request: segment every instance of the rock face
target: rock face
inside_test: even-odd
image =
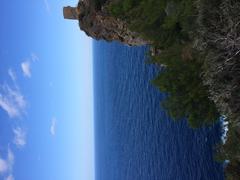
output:
[[[84,31],[87,35],[97,40],[104,39],[102,40],[111,41],[117,41],[122,42],[122,43],[127,45],[134,46],[150,44],[150,42],[145,40],[140,37],[138,33],[130,31],[127,27],[126,23],[123,21],[119,19],[112,17],[106,12],[103,10],[95,10],[95,9],[91,7],[89,0],[81,0],[78,5],[79,21],[80,29]]]

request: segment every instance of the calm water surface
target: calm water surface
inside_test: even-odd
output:
[[[220,138],[220,129],[219,124],[213,127],[194,130],[190,129],[185,121],[173,122],[159,104],[164,99],[165,94],[161,93],[148,82],[156,76],[158,71],[154,66],[145,64],[147,47],[131,47],[123,46],[117,43],[107,43],[99,41],[93,43],[94,49],[94,75],[95,97],[95,125],[96,147],[96,180],[220,180],[224,179],[222,167],[223,166],[213,161],[213,146]]]

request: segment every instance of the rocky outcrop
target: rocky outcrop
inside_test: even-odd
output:
[[[114,17],[110,16],[108,13],[103,10],[97,10],[92,7],[89,1],[90,0],[84,0],[79,2],[78,6],[79,20],[80,29],[84,31],[87,35],[97,40],[98,40],[102,39],[108,41],[118,41],[127,45],[134,46],[150,44],[150,42],[143,39],[139,36],[139,34],[128,29],[127,24],[123,21]]]

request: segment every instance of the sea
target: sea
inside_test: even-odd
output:
[[[216,144],[220,142],[222,132],[220,123],[210,127],[206,127],[198,129],[191,129],[185,120],[173,121],[160,104],[167,95],[162,93],[155,87],[151,84],[151,80],[161,72],[160,68],[148,63],[148,52],[149,48],[147,46],[137,47],[129,47],[116,42],[110,43],[102,41],[93,41],[94,61],[94,81],[95,141],[95,158],[96,180],[224,180],[223,165],[214,161],[214,149]]]

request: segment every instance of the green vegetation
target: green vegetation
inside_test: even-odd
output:
[[[216,158],[222,161],[226,159],[230,161],[225,169],[227,179],[232,180],[236,180],[240,179],[240,87],[240,65],[239,61],[240,57],[240,4],[239,0],[136,0],[113,0],[108,3],[106,8],[111,15],[125,21],[131,30],[139,33],[141,37],[152,42],[152,46],[160,52],[152,56],[151,62],[162,68],[162,70],[158,77],[152,81],[161,91],[165,92],[169,95],[162,104],[173,118],[176,120],[187,118],[190,126],[195,128],[200,126],[212,124],[219,119],[219,114],[225,114],[230,122],[227,143],[218,145]]]
[[[189,35],[190,30],[194,28],[194,15],[193,0],[178,0],[173,1],[165,0],[158,1],[154,0],[121,0],[121,1],[109,4],[109,12],[114,16],[121,19],[125,20],[129,24],[129,28],[136,32],[139,32],[143,38],[153,41],[155,46],[159,46],[161,49],[166,47],[166,48],[176,43],[184,43],[185,41],[189,41]]]
[[[100,10],[102,6],[106,3],[107,0],[89,0],[90,4],[92,4],[92,7],[97,10]]]
[[[200,45],[202,54],[205,54],[204,69],[204,82],[209,88],[211,95],[218,107],[224,115],[231,118],[233,121],[240,122],[240,88],[239,84],[240,80],[240,73],[239,75],[240,65],[239,61],[240,55],[240,18],[239,14],[240,6],[240,2],[236,0],[225,0],[219,1],[219,0],[214,3],[210,3],[206,4],[203,0],[200,6],[203,10],[199,13],[200,39]]]
[[[219,115],[213,101],[208,98],[208,88],[204,86],[200,75],[202,71],[203,60],[200,57],[198,52],[192,46],[195,34],[194,31],[196,27],[197,10],[194,6],[194,0],[180,0],[176,1],[163,0],[159,1],[153,0],[124,0],[112,3],[108,7],[109,12],[114,16],[127,22],[129,28],[138,33],[144,38],[152,41],[155,48],[161,49],[161,54],[153,57],[151,62],[156,64],[165,65],[164,69],[160,74],[153,82],[160,90],[169,94],[168,98],[162,103],[174,120],[177,120],[187,118],[191,127],[199,127],[207,124],[211,124],[218,119]]]
[[[240,137],[240,131],[239,127],[235,126],[233,122],[231,122],[229,126],[228,137],[226,138],[228,138],[225,144],[219,144],[217,148],[217,151],[216,160],[220,162],[225,162],[223,161],[228,160],[230,163],[226,166],[225,171],[225,173],[227,180],[238,180],[240,176],[240,159],[239,155],[240,151],[240,145],[239,141]]]
[[[184,45],[176,45],[162,52],[159,56],[155,57],[153,61],[158,64],[163,64],[166,66],[159,75],[153,82],[161,91],[170,94],[167,98],[162,104],[168,111],[172,118],[176,120],[187,118],[190,126],[196,128],[205,125],[211,125],[218,119],[219,115],[213,101],[209,100],[207,87],[203,85],[200,75],[202,71],[201,67],[202,63],[201,59],[198,59],[198,53],[192,49],[190,45],[182,46]]]
[[[205,56],[203,74],[204,84],[208,86],[211,98],[213,99],[217,107],[221,112],[223,114],[227,116],[230,123],[229,127],[228,138],[225,144],[220,144],[218,148],[219,152],[217,156],[217,160],[230,160],[230,162],[225,169],[225,173],[228,180],[236,180],[240,179],[240,104],[240,65],[239,61],[240,57],[240,2],[237,0],[215,0],[210,3],[206,0],[201,0],[199,4],[199,16],[198,20],[199,24],[199,49],[204,56]]]

